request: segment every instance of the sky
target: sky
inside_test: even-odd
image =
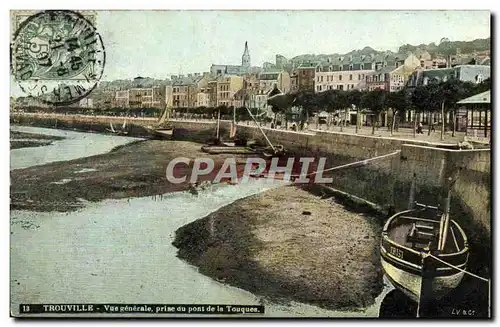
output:
[[[438,44],[441,38],[446,37],[453,41],[466,41],[490,36],[490,13],[486,11],[298,11],[116,11],[98,11],[97,30],[102,37],[106,52],[106,64],[102,80],[129,79],[139,76],[165,79],[173,75],[209,71],[211,64],[240,64],[245,41],[248,41],[252,66],[261,66],[264,61],[274,62],[276,53],[289,58],[305,53],[322,54],[343,53],[369,46],[377,50],[388,50],[397,51],[398,47],[408,43],[414,45],[433,42]]]
[[[415,45],[433,42],[438,43],[443,36],[453,41],[490,37],[490,13],[486,11],[428,11],[412,12],[380,11],[108,11],[99,13],[97,28],[105,44],[107,59],[104,79],[130,78],[138,75],[164,79],[170,75],[208,71],[211,64],[240,64],[245,41],[248,41],[252,65],[261,66],[264,61],[275,62],[275,54],[281,54],[288,58],[305,53],[323,54],[344,53],[370,45],[374,49],[396,51],[400,45],[408,43]]]

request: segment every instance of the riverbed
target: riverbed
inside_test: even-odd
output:
[[[272,302],[235,287],[228,286],[199,273],[196,268],[176,257],[177,250],[172,244],[177,229],[239,199],[285,184],[280,181],[272,182],[255,180],[250,183],[236,186],[220,185],[202,191],[196,196],[186,192],[179,192],[150,197],[142,197],[86,203],[83,208],[72,212],[53,212],[11,211],[11,311],[16,316],[19,303],[105,303],[264,304],[266,310],[265,317],[377,317],[381,301],[391,287],[385,287],[372,306],[356,311],[332,311],[305,304],[294,302],[284,304]],[[56,161],[69,160],[104,153],[119,145],[134,142],[133,138],[26,127],[13,127],[15,131],[62,136],[66,138],[44,147],[16,149],[11,151],[11,170]]]
[[[39,147],[21,148],[10,151],[11,163],[11,170],[18,169],[60,161],[64,161],[106,153],[118,146],[132,142],[140,139],[136,138],[117,136],[112,136],[94,133],[87,133],[72,131],[44,128],[25,126],[11,126],[11,131],[56,136],[61,137],[64,139],[53,141],[50,145]]]

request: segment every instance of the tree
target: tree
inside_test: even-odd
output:
[[[470,90],[475,94],[477,94],[485,92],[491,89],[491,78],[487,78],[480,83],[475,85],[476,86],[471,88],[474,90]]]
[[[323,109],[331,115],[335,112],[334,102],[335,104],[336,98],[337,90],[329,90],[319,93],[320,98],[319,101]],[[328,120],[328,128],[330,128],[331,120]]]
[[[346,118],[346,114],[345,110],[349,107],[349,103],[347,95],[348,91],[338,90],[331,90],[330,96],[329,98],[331,102],[331,106],[334,111],[340,114],[340,112],[344,110],[344,118],[340,125],[341,131],[343,130],[343,126],[345,126]]]
[[[361,100],[362,106],[365,108],[369,108],[375,117],[374,121],[372,123],[372,135],[375,134],[375,122],[379,123],[380,114],[384,111],[386,104],[386,100],[387,92],[383,90],[379,89],[375,89],[364,94]]]
[[[295,101],[295,105],[300,106],[304,114],[302,119],[307,122],[312,114],[318,111],[319,107],[318,99],[316,95],[313,91],[300,91],[294,95]]]
[[[410,96],[412,108],[414,109],[417,115],[415,116],[420,116],[421,113],[428,111],[432,104],[432,96],[428,85],[424,86],[419,86],[413,89]],[[414,117],[414,137],[416,137],[417,117]]]
[[[407,92],[406,88],[396,92],[390,92],[387,97],[387,105],[392,111],[392,118],[390,131],[392,137],[398,113],[404,110],[408,107],[408,99]]]
[[[424,86],[428,93],[428,97],[425,102],[426,106],[425,112],[427,110],[428,114],[428,134],[429,136],[434,126],[434,116],[443,100],[443,95],[440,84],[436,83],[432,83]],[[444,120],[445,116],[444,114],[443,107],[441,107],[441,116],[442,126],[444,126]]]
[[[295,102],[295,98],[293,95],[289,94],[277,94],[275,95],[270,97],[267,102],[271,107],[271,109],[273,112],[275,116],[274,117],[274,122],[276,125],[276,121],[278,113],[283,114],[286,114],[287,111],[291,108],[292,108]],[[285,115],[286,123],[287,126],[288,124],[288,120],[286,116],[287,115]]]
[[[363,94],[360,90],[354,89],[352,90],[347,92],[347,102],[356,109],[356,120],[355,124],[356,124],[355,128],[355,132],[358,133],[359,124],[360,120],[360,111],[361,101]]]

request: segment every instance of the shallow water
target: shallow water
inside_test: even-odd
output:
[[[11,310],[16,314],[20,303],[136,303],[183,304],[265,304],[266,317],[377,317],[381,300],[390,289],[386,287],[373,306],[358,312],[324,310],[315,306],[292,302],[288,306],[265,301],[246,291],[220,283],[197,272],[197,269],[176,257],[177,250],[172,244],[176,229],[237,200],[284,184],[280,181],[255,180],[247,184],[235,186],[218,186],[201,191],[197,197],[186,192],[166,194],[162,196],[103,201],[98,203],[87,203],[86,207],[76,212],[66,213],[44,213],[25,211],[11,211]],[[101,150],[110,146],[98,144],[102,139],[94,139],[94,146]],[[86,148],[81,146],[82,154],[87,155]],[[118,136],[100,136],[113,139]],[[110,141],[115,147],[117,141]],[[77,139],[80,135],[71,135]]]
[[[117,146],[122,145],[138,140],[138,138],[115,136],[93,133],[87,133],[26,126],[11,126],[11,131],[66,137],[62,140],[55,140],[51,145],[40,147],[34,147],[14,149],[10,151],[11,160],[10,165],[11,170],[24,168],[32,166],[45,164],[51,162],[72,160],[78,158],[101,154],[108,152]]]

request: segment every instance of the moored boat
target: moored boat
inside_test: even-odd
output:
[[[442,211],[440,208],[415,203],[414,208],[397,213],[389,218],[383,228],[381,246],[381,261],[384,272],[393,286],[399,289],[414,301],[419,302],[424,295],[428,298],[439,298],[458,286],[462,279],[468,262],[469,248],[466,235],[458,223],[450,219],[446,210]],[[428,287],[423,287],[425,282]]]

